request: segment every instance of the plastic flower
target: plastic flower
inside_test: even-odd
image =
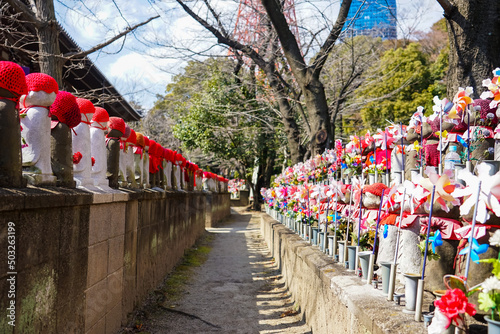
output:
[[[462,315],[465,314],[472,316],[476,314],[475,306],[469,302],[463,291],[457,288],[458,289],[447,290],[445,295],[441,297],[441,299],[434,302],[435,306],[439,308],[440,312],[445,315],[448,320],[447,324],[444,328],[448,328],[452,322],[458,326],[463,322]]]
[[[484,293],[488,293],[494,290],[497,290],[500,294],[500,281],[496,276],[492,276],[488,278],[481,284],[483,294]]]
[[[442,334],[445,329],[445,328],[449,327],[449,322],[447,317],[443,314],[437,310],[435,313],[434,317],[433,317],[431,325],[428,328],[428,334]]]
[[[81,152],[77,152],[73,154],[73,164],[77,164],[81,161],[82,157],[83,157]]]

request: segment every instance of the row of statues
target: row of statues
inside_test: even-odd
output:
[[[86,99],[76,97],[69,92],[61,91],[55,79],[45,73],[31,73],[26,75],[21,67],[13,62],[0,61],[0,138],[6,144],[0,155],[0,187],[25,187],[27,183],[36,186],[54,186],[75,187],[96,192],[110,192],[120,187],[135,189],[157,188],[193,191],[194,190],[207,190],[215,192],[227,192],[227,179],[209,172],[203,172],[197,165],[190,162],[179,153],[163,147],[158,143],[141,133],[135,131],[119,117],[111,117],[104,108],[94,106],[92,102]]]

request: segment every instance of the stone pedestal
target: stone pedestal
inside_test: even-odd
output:
[[[118,180],[119,172],[120,148],[119,138],[109,138],[106,146],[107,150],[107,171],[106,176],[109,182],[109,187],[117,189],[119,186]]]
[[[147,189],[151,187],[150,184],[149,162],[149,155],[147,151],[144,151],[143,154],[143,185],[144,189]]]
[[[73,162],[72,155],[73,157],[72,144],[72,136],[70,128],[65,124],[59,121],[56,126],[51,131],[51,162],[52,170],[57,179],[56,184],[64,187],[75,188],[76,184],[73,177]]]
[[[22,163],[20,135],[20,126],[18,114],[16,107],[16,103],[13,101],[0,98],[0,141],[2,144],[2,149],[0,155],[0,187],[7,187],[20,188],[26,186],[26,181],[22,176]]]

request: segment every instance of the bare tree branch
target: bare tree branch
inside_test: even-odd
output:
[[[124,36],[138,28],[160,17],[159,15],[152,17],[147,20],[128,28],[117,35],[108,40],[93,47],[88,50],[79,52],[72,52],[64,54],[63,58],[71,59],[78,58],[82,58],[113,43],[114,42]]]
[[[320,50],[316,56],[315,60],[311,66],[313,69],[314,76],[318,77],[330,53],[341,32],[346,20],[351,4],[352,0],[343,0],[336,22]]]
[[[46,23],[43,22],[38,19],[30,8],[20,0],[6,0],[8,4],[12,7],[18,12],[23,13],[23,14],[37,29],[43,27]]]

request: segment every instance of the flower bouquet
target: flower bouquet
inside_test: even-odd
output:
[[[490,316],[486,319],[489,321],[500,321],[499,306],[500,308],[500,252],[498,258],[484,259],[478,261],[480,262],[487,263],[491,263],[493,267],[492,272],[493,276],[486,279],[481,285],[481,291],[478,296],[479,309],[490,313]],[[496,230],[489,242],[491,246],[500,246],[500,230]]]

